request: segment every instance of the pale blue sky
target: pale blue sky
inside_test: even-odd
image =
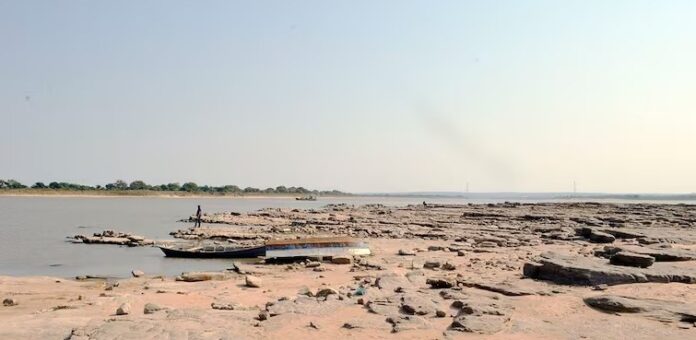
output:
[[[62,180],[90,184],[139,179],[152,183],[178,181],[249,186],[300,185],[313,188],[354,191],[462,191],[468,181],[472,191],[570,191],[575,179],[580,191],[627,192],[696,192],[696,1],[74,1],[0,1],[0,178],[15,178],[24,182]]]

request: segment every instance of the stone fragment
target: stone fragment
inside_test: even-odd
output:
[[[3,306],[7,307],[14,306],[18,305],[19,304],[17,300],[13,298],[5,298],[3,301]]]
[[[225,273],[221,272],[185,272],[176,278],[177,281],[194,282],[214,280],[225,280],[229,278]]]
[[[438,268],[441,266],[441,262],[436,260],[428,260],[423,264],[423,268],[429,269]]]
[[[399,248],[398,255],[403,256],[415,256],[416,254],[416,252],[412,250],[400,249]]]
[[[245,278],[245,284],[247,287],[256,288],[260,288],[262,283],[261,279],[260,279],[257,277],[250,275],[246,275]]]
[[[155,304],[151,303],[147,303],[144,307],[144,314],[152,314],[163,309],[163,308]]]
[[[315,295],[315,296],[320,298],[323,297],[327,297],[328,295],[337,294],[338,294],[338,291],[332,288],[322,288],[324,289],[320,289]]]
[[[116,315],[127,315],[130,313],[131,307],[129,303],[123,303],[118,307],[116,311]]]
[[[132,270],[131,275],[132,273],[132,276],[137,278],[145,275],[145,273],[143,271],[139,270]]]
[[[449,288],[456,287],[457,283],[457,281],[452,278],[439,277],[435,278],[428,278],[425,283],[431,286],[431,288],[438,289]]]

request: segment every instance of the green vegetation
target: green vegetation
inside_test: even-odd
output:
[[[347,194],[337,190],[326,191],[310,190],[300,187],[290,187],[280,186],[273,188],[262,189],[251,187],[242,188],[235,185],[214,186],[204,185],[200,186],[192,182],[188,182],[181,185],[177,183],[172,183],[157,185],[150,185],[141,180],[135,180],[130,183],[120,180],[104,185],[90,186],[64,182],[51,182],[47,185],[42,182],[38,182],[29,187],[15,180],[0,180],[0,192],[32,193],[43,194],[79,192],[77,193],[108,195],[154,195],[158,193],[180,195],[240,195],[293,195],[329,195],[334,196]]]

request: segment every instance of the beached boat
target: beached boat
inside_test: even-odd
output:
[[[157,247],[161,249],[167,257],[198,258],[253,258],[265,256],[265,247],[263,246],[241,248],[232,246],[222,245],[190,246],[164,245],[158,245]]]
[[[266,241],[266,259],[285,259],[315,257],[350,256],[352,255],[361,256],[370,255],[371,251],[368,245],[364,241],[358,240],[348,237],[327,237],[323,238],[312,238]]]

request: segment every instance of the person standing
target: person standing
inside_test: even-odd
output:
[[[202,212],[201,207],[199,204],[197,208],[195,223],[194,226],[194,228],[202,226],[201,225],[201,220]]]

